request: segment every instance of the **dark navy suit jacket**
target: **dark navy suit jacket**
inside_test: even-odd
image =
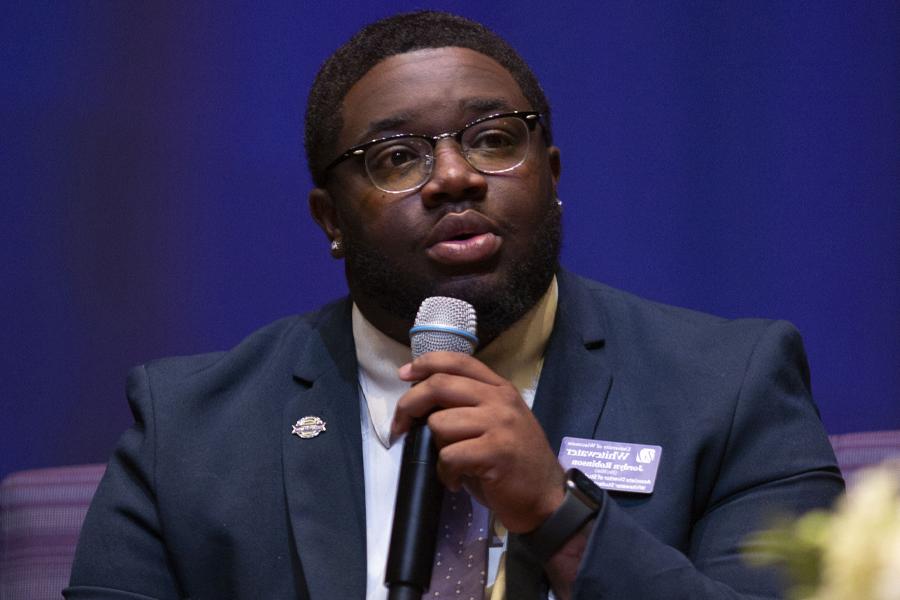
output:
[[[364,598],[366,556],[364,494],[357,367],[347,299],[310,314],[281,320],[255,333],[229,352],[160,360],[132,370],[127,389],[136,424],[123,435],[87,517],[73,569],[68,598],[308,598],[320,600]],[[808,372],[800,337],[788,323],[757,320],[727,320],[653,303],[561,271],[559,305],[533,409],[555,451],[564,436],[658,445],[664,449],[653,494],[611,493],[597,519],[575,588],[576,598],[646,599],[778,597],[778,585],[770,572],[750,570],[739,550],[747,535],[778,510],[800,511],[829,504],[843,487],[833,455],[810,397]],[[508,577],[509,600],[539,598],[544,588],[541,573],[511,535]],[[303,416],[319,416],[328,430],[309,440],[291,435],[291,425]]]

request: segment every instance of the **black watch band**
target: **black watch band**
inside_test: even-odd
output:
[[[579,470],[573,468],[566,471],[565,490],[565,497],[559,508],[535,530],[519,537],[531,554],[543,564],[547,561],[592,518],[596,516],[602,506],[605,496],[604,492],[589,478]]]

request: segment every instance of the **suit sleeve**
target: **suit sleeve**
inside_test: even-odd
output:
[[[599,514],[573,590],[574,599],[697,599],[780,598],[780,582],[771,571],[749,568],[744,547],[749,534],[763,526],[772,515],[781,512],[800,513],[816,507],[829,506],[843,489],[843,482],[810,394],[807,364],[799,335],[789,323],[773,322],[765,329],[750,355],[735,403],[732,421],[713,488],[701,515],[693,525],[689,549],[684,553],[662,543],[633,520],[609,495]]]
[[[90,507],[81,532],[73,566],[69,587],[64,592],[64,596],[72,600],[113,600],[158,598],[165,599],[181,597],[165,546],[155,495],[155,458],[154,405],[147,369],[142,366],[131,370],[128,379],[129,403],[135,419],[134,425],[122,437]]]

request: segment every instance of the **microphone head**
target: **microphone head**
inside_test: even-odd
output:
[[[478,346],[476,313],[474,307],[466,301],[450,297],[434,296],[425,299],[421,304],[413,327],[410,331],[411,346],[413,359],[427,352],[438,351],[460,352],[472,355]]]

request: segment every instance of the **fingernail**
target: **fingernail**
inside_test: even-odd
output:
[[[406,379],[410,377],[411,373],[412,367],[411,363],[407,363],[403,365],[398,369],[398,374],[401,379]]]

